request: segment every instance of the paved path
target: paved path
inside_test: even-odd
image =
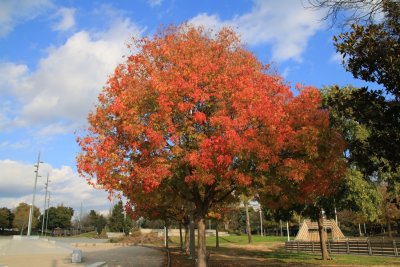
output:
[[[0,237],[0,267],[4,266],[13,267],[70,267],[85,266],[97,262],[106,262],[109,267],[138,267],[142,266],[151,267],[158,267],[162,266],[165,254],[161,251],[154,249],[136,246],[117,246],[113,244],[101,244],[95,240],[80,240],[80,246],[76,248],[71,245],[77,241],[71,238],[52,240],[46,240],[42,239],[36,240],[14,240],[10,237]],[[81,264],[71,264],[71,254],[73,249],[82,249],[83,261]],[[83,246],[83,243],[88,244]]]

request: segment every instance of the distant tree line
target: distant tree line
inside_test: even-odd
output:
[[[122,203],[120,200],[113,208],[110,216],[105,216],[94,210],[91,210],[89,214],[84,215],[79,218],[75,216],[75,220],[73,220],[74,212],[73,208],[60,205],[56,207],[51,207],[47,209],[41,214],[39,208],[34,206],[32,221],[32,232],[40,234],[42,230],[47,231],[47,235],[63,233],[61,230],[76,233],[92,231],[96,231],[100,235],[105,228],[107,227],[109,231],[116,232],[123,232],[128,233],[132,225],[132,222],[130,218],[125,216]],[[14,209],[12,209],[5,207],[0,208],[0,234],[26,234],[28,227],[30,209],[30,205],[26,203],[21,203]]]

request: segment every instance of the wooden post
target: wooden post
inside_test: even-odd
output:
[[[397,257],[398,256],[398,252],[396,242],[396,240],[393,240],[394,257],[395,255]]]
[[[329,254],[331,254],[331,244],[329,238],[327,241]]]
[[[312,253],[314,253],[314,243],[315,242],[311,241],[312,245]]]
[[[368,238],[367,238],[368,252],[369,255],[372,256],[372,248],[370,243],[370,239]]]
[[[350,254],[349,240],[347,237],[346,242],[347,255],[348,254]]]

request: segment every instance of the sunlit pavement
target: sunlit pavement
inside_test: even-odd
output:
[[[16,267],[44,267],[49,266],[53,267],[86,266],[98,262],[106,262],[108,266],[136,266],[157,267],[162,266],[164,258],[164,253],[158,250],[142,247],[131,246],[127,247],[111,246],[104,244],[105,240],[82,239],[66,238],[57,238],[30,240],[25,239],[21,240],[13,240],[12,237],[0,237],[0,266]],[[83,262],[79,264],[75,263],[71,263],[71,254],[73,249],[78,249],[82,250],[83,258]],[[76,248],[72,245],[79,242],[80,246]],[[82,244],[88,244],[88,246],[82,246]]]

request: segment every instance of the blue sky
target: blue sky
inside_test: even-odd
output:
[[[292,87],[298,82],[319,87],[333,84],[363,86],[363,82],[355,80],[343,68],[333,46],[332,37],[340,32],[338,28],[330,28],[321,20],[324,10],[317,11],[304,8],[301,0],[218,0],[150,0],[90,1],[68,0],[64,1],[40,0],[0,0],[0,186],[0,207],[5,206],[13,208],[20,202],[31,203],[34,178],[34,166],[39,150],[45,163],[41,165],[36,202],[39,207],[43,207],[45,176],[49,173],[53,205],[62,204],[73,207],[77,212],[82,201],[85,212],[94,209],[106,212],[110,206],[106,193],[92,189],[76,172],[75,158],[79,150],[75,140],[77,135],[85,129],[87,113],[94,107],[98,93],[117,64],[123,62],[122,56],[128,53],[126,46],[131,38],[152,35],[160,26],[188,22],[217,30],[225,26],[231,27],[239,33],[244,44],[265,64],[271,63]]]

